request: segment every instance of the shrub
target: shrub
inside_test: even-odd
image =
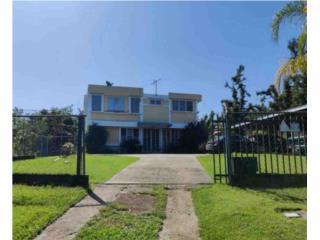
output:
[[[106,145],[108,135],[106,130],[105,127],[99,126],[96,124],[94,124],[90,126],[86,137],[86,148],[88,153],[102,153],[104,152],[106,148],[105,143]]]
[[[190,123],[181,131],[181,135],[179,140],[179,144],[182,152],[187,152],[189,153],[198,152],[200,144],[207,141],[208,137],[208,130],[203,121],[199,121],[201,122],[194,122]]]
[[[122,141],[121,146],[121,151],[127,153],[140,153],[142,149],[142,148],[139,141],[135,139],[130,139]]]
[[[177,153],[181,152],[181,149],[179,143],[175,143],[171,142],[173,143],[169,143],[166,148],[166,152],[169,153]]]
[[[70,142],[67,142],[63,144],[62,149],[62,156],[65,157],[66,157],[72,154],[73,152],[74,154],[74,144]]]

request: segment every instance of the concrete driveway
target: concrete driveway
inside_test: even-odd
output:
[[[123,170],[110,179],[107,183],[114,184],[169,184],[167,185],[174,184],[205,184],[213,182],[197,160],[195,154],[140,154],[138,155],[133,155],[141,159]]]

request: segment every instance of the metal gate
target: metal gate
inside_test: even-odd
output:
[[[211,138],[209,142],[209,148],[212,152],[213,170],[213,181],[217,182],[232,183],[239,179],[248,178],[255,176],[289,176],[306,175],[307,171],[307,112],[253,112],[242,112],[240,113],[227,113],[223,115],[212,118],[212,131]]]

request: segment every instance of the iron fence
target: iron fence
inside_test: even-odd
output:
[[[233,177],[241,177],[257,175],[305,175],[307,172],[307,112],[296,112],[292,113],[284,112],[262,113],[255,113],[247,112],[245,113],[228,113],[222,116],[218,116],[212,120],[212,136],[209,143],[213,158],[213,168],[214,182],[231,182]]]

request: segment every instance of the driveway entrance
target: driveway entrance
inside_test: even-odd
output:
[[[183,184],[207,184],[212,182],[211,179],[196,159],[196,155],[192,154],[141,154],[135,155],[141,159],[123,170],[110,179],[107,183],[112,184]]]

